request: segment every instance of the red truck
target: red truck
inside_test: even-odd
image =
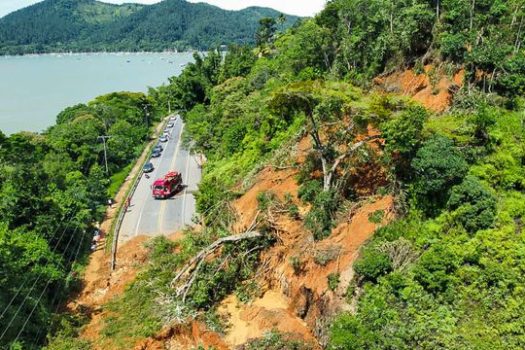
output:
[[[162,178],[155,181],[152,186],[152,194],[155,199],[164,199],[170,197],[179,191],[183,188],[182,180],[182,176],[179,172],[171,171]]]

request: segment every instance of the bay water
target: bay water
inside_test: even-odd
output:
[[[21,131],[30,131],[39,132],[55,124],[57,114],[67,107],[82,103],[86,103],[96,97],[108,93],[118,91],[147,92],[148,87],[156,87],[168,82],[169,77],[180,74],[185,64],[192,61],[192,53],[95,53],[93,54],[56,54],[0,57],[0,130],[7,135]]]

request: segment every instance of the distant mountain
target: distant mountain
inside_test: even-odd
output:
[[[167,49],[207,49],[226,44],[248,44],[253,43],[259,20],[264,17],[278,18],[280,12],[267,8],[253,7],[238,11],[228,11],[203,3],[192,3],[182,0],[166,0],[153,5],[128,4],[118,5],[109,4],[93,0],[47,0],[14,12],[0,19],[0,54],[15,54],[66,51],[155,51]],[[287,28],[295,23],[299,17],[286,15],[287,19],[283,26]]]

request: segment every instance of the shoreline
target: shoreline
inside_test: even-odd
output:
[[[5,58],[30,57],[55,56],[91,56],[104,55],[127,56],[133,55],[156,54],[165,54],[169,55],[180,54],[191,54],[196,51],[94,51],[92,52],[59,52],[37,53],[29,53],[13,55],[4,55],[0,54],[0,57]]]

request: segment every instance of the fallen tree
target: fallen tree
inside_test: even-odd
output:
[[[260,232],[254,230],[259,213],[257,213],[252,223],[245,233],[225,237],[218,239],[208,246],[203,249],[184,265],[170,283],[170,288],[176,288],[176,297],[182,297],[182,301],[184,302],[190,290],[198,275],[200,268],[207,258],[214,254],[227,243],[232,243],[250,239],[259,238],[263,236]]]

